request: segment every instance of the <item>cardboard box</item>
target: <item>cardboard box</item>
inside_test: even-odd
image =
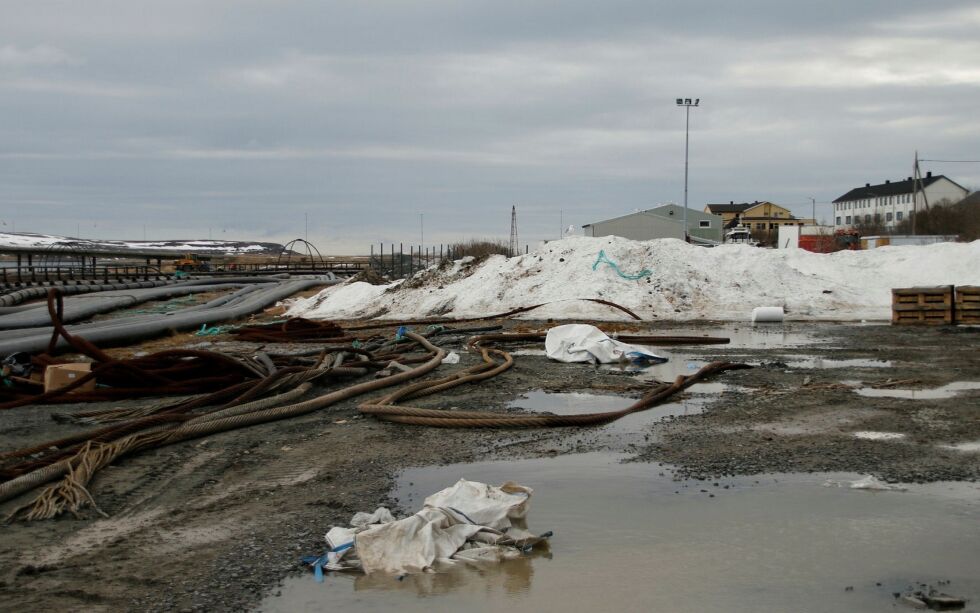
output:
[[[76,363],[49,365],[44,372],[44,391],[47,392],[67,386],[90,372],[92,364],[88,362]],[[95,389],[96,384],[93,378],[71,392],[82,391],[91,391]]]

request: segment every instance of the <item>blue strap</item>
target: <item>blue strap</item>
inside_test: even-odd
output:
[[[600,250],[597,259],[592,267],[593,271],[596,271],[599,265],[603,263],[607,264],[612,267],[621,278],[628,280],[636,280],[653,275],[650,269],[644,269],[635,274],[627,274],[622,272],[616,263],[608,258],[604,252],[604,250]]]
[[[317,583],[324,583],[324,566],[329,562],[328,553],[338,553],[347,550],[354,546],[354,541],[350,541],[332,549],[320,556],[303,556],[301,559],[302,563],[312,565],[314,572],[314,578]]]

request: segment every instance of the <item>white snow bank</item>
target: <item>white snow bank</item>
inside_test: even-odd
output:
[[[329,288],[333,291],[322,291],[314,296],[307,298],[300,298],[287,302],[290,306],[287,315],[292,316],[296,313],[305,313],[304,317],[313,318],[321,317],[340,318],[350,318],[362,316],[371,310],[364,307],[377,301],[389,286],[385,285],[374,285],[363,282],[349,282]],[[330,315],[314,315],[324,313]]]
[[[739,244],[710,248],[696,247],[674,239],[635,241],[614,237],[572,237],[547,244],[536,252],[512,258],[494,256],[481,263],[457,261],[443,270],[429,268],[399,286],[373,286],[357,283],[332,287],[309,299],[294,301],[287,315],[320,318],[381,317],[395,319],[429,316],[469,317],[487,315],[539,303],[560,302],[529,313],[527,318],[585,318],[617,320],[626,318],[623,313],[598,304],[572,300],[597,297],[629,308],[646,320],[748,319],[754,306],[783,306],[788,319],[890,319],[891,288],[944,285],[980,285],[980,243],[944,243],[925,246],[884,247],[872,250],[817,254],[802,250],[768,250]],[[649,268],[651,275],[635,280],[624,279],[607,263],[592,269],[601,250],[628,276]]]

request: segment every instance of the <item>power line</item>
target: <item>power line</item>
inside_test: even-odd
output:
[[[920,158],[919,161],[922,162],[928,162],[951,163],[980,163],[980,160],[953,160],[931,159],[924,159]]]

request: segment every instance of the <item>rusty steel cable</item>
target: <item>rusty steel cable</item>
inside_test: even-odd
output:
[[[58,364],[53,358],[59,339],[64,339],[70,348],[94,360],[91,370],[63,387],[33,395],[16,394],[12,399],[0,403],[0,409],[9,409],[27,405],[60,402],[86,402],[148,396],[197,394],[231,389],[238,384],[261,378],[263,374],[254,366],[221,353],[207,351],[176,349],[128,359],[114,359],[85,338],[71,334],[65,327],[61,319],[63,312],[63,295],[58,288],[50,288],[47,305],[53,328],[47,354],[33,359],[35,364],[48,367]],[[80,389],[96,379],[101,386],[87,391]]]
[[[728,344],[731,340],[727,337],[673,336],[640,335],[626,334],[619,334],[610,338],[627,343],[634,343],[653,346],[666,346],[704,344]],[[547,332],[520,332],[514,333],[481,334],[471,337],[467,342],[467,346],[474,347],[482,347],[484,342],[496,342],[544,341],[547,336]]]
[[[141,415],[116,424],[44,442],[28,447],[0,453],[0,462],[32,455],[30,460],[0,468],[0,478],[11,478],[73,455],[87,442],[107,443],[147,428],[169,423],[201,421],[201,417],[235,414],[272,406],[297,399],[310,389],[310,383],[321,378],[339,376],[345,377],[365,375],[368,370],[342,367],[328,370],[294,369],[290,371],[283,370],[251,387],[230,401],[203,414],[188,414],[191,409],[214,404],[219,400],[218,394],[213,394],[209,397],[197,397],[179,405],[169,406],[154,414]],[[263,400],[253,400],[263,394],[283,388],[292,388],[288,391]]]
[[[345,332],[338,324],[328,321],[323,322],[300,318],[291,318],[283,322],[245,326],[228,331],[240,340],[254,342],[304,343],[328,341],[333,342],[353,341],[355,337],[345,336]]]
[[[244,414],[230,415],[200,422],[182,424],[176,427],[155,428],[133,434],[109,443],[89,442],[73,456],[48,465],[0,484],[0,502],[6,501],[62,476],[62,481],[46,488],[31,502],[15,510],[8,518],[22,517],[33,519],[52,518],[66,511],[75,513],[83,506],[93,502],[85,487],[98,469],[124,455],[145,449],[167,445],[189,439],[308,414],[354,397],[405,382],[428,373],[439,367],[447,352],[421,336],[410,332],[405,335],[420,345],[430,356],[426,362],[414,368],[382,378],[354,384],[302,402],[255,410]]]
[[[573,301],[587,301],[605,305],[620,311],[637,321],[642,321],[641,317],[631,310],[613,302],[601,299],[591,298],[573,298],[517,308],[503,313],[478,317],[462,318],[438,318],[394,321],[390,322],[365,324],[345,327],[349,331],[355,331],[412,325],[430,325],[460,323],[472,322],[506,318],[532,311],[539,308],[560,302]]]
[[[469,428],[523,428],[603,425],[630,414],[645,410],[663,402],[675,394],[714,374],[726,371],[751,368],[748,364],[720,362],[709,363],[692,375],[679,375],[672,384],[662,384],[656,387],[630,406],[618,411],[569,415],[552,415],[534,414],[512,415],[474,411],[449,411],[442,409],[428,409],[396,405],[396,401],[409,395],[416,397],[429,394],[424,382],[411,387],[410,393],[399,390],[379,400],[361,404],[358,408],[362,413],[372,415],[382,420],[398,423],[436,427]],[[454,381],[444,381],[434,385],[431,393],[473,381],[482,380],[479,375],[461,376]],[[505,370],[506,361],[487,373]],[[491,362],[487,350],[483,349],[484,362]],[[500,355],[511,357],[506,352],[491,350]]]

